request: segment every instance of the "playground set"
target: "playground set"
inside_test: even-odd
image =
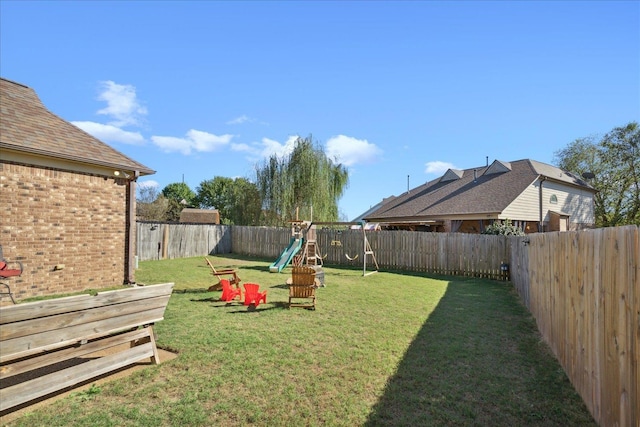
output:
[[[318,222],[296,220],[291,221],[291,239],[288,245],[274,263],[269,266],[269,272],[281,272],[285,267],[291,263],[296,267],[305,266],[315,267],[323,265],[323,260],[326,256],[322,257],[318,249],[316,226],[358,226],[362,230],[363,242],[362,256],[363,264],[363,277],[378,272],[379,268],[374,252],[371,247],[366,234],[367,228],[365,222]],[[371,257],[372,262],[375,266],[375,270],[367,272],[367,257]],[[351,255],[344,253],[345,257],[350,261],[354,261],[358,258],[359,254]],[[340,241],[335,239],[331,241],[331,246],[342,246]]]

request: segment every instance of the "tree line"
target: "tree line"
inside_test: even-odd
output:
[[[255,179],[241,178],[231,178],[219,176],[201,182],[194,191],[186,183],[171,183],[160,191],[153,187],[141,187],[138,192],[137,207],[138,218],[153,221],[178,221],[183,208],[218,209],[222,224],[237,225],[261,225],[282,226],[299,215],[300,219],[312,218],[319,221],[339,221],[338,201],[348,186],[348,171],[346,167],[327,156],[322,148],[309,137],[305,138],[298,138],[291,153],[286,156],[273,155],[256,165]]]

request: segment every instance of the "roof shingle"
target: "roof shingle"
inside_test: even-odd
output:
[[[148,175],[156,172],[132,159],[49,111],[43,104],[33,89],[21,84],[0,77],[0,147],[14,150],[42,155],[84,163],[105,166],[134,171],[139,171],[141,175]]]
[[[501,162],[501,166],[510,165],[510,170],[504,166],[504,172],[485,174],[489,166],[467,169],[463,171],[459,179],[451,180],[436,179],[413,189],[393,199],[365,217],[366,221],[381,222],[392,220],[413,219],[421,218],[432,219],[452,215],[485,214],[502,212],[530,185],[542,176],[562,181],[567,184],[593,189],[587,183],[553,166],[525,159],[508,163]],[[492,171],[499,169],[494,167]]]

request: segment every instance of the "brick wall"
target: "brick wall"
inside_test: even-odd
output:
[[[6,279],[17,299],[38,296],[73,292],[122,285],[125,279],[126,206],[127,182],[123,180],[93,176],[63,171],[0,162],[0,243],[3,247],[4,257],[10,261],[19,259],[25,267],[22,277]],[[64,265],[64,269],[56,270],[56,265]]]

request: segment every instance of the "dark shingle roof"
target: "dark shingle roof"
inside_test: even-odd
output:
[[[506,172],[484,174],[490,166],[467,169],[463,171],[454,171],[455,175],[449,172],[442,176],[446,179],[438,179],[428,182],[397,197],[366,216],[365,220],[376,222],[441,218],[451,215],[459,215],[501,213],[529,186],[541,176],[556,180],[572,186],[578,186],[593,190],[587,183],[553,166],[527,159],[511,162],[501,162],[491,170],[502,169]]]
[[[135,161],[70,123],[50,112],[43,104],[33,89],[18,83],[0,77],[0,147],[8,149],[89,164],[105,166],[134,171],[139,171],[141,175],[153,174],[155,171]]]

